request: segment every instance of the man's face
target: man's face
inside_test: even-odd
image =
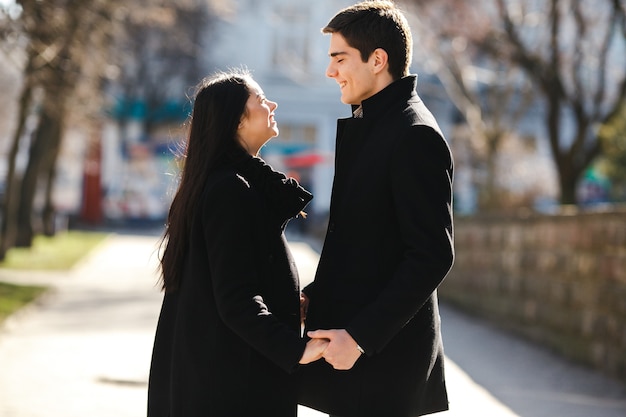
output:
[[[330,61],[326,71],[326,76],[334,79],[339,84],[341,91],[341,101],[345,104],[360,105],[362,101],[370,97],[376,93],[374,66],[374,54],[370,56],[367,62],[362,61],[360,52],[355,48],[349,46],[344,37],[338,33],[332,33],[330,39],[329,57]]]

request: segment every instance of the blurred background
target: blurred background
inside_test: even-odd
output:
[[[622,0],[407,0],[397,1],[407,13],[414,35],[413,73],[419,74],[418,91],[438,120],[455,156],[456,266],[442,288],[442,297],[472,312],[489,317],[569,356],[626,380],[626,214],[622,204],[626,199],[626,2]],[[279,103],[276,117],[281,133],[263,148],[261,155],[278,169],[296,177],[315,194],[307,220],[292,221],[289,231],[319,242],[324,235],[333,175],[335,119],[349,115],[349,107],[341,104],[336,83],[326,77],[328,39],[319,32],[333,14],[353,1],[329,0],[0,0],[0,260],[14,247],[29,247],[36,235],[52,236],[68,229],[137,225],[162,227],[175,189],[178,170],[175,152],[182,138],[194,87],[204,76],[229,67],[247,66],[270,99]]]
[[[277,116],[282,134],[263,149],[263,157],[311,188],[316,197],[310,210],[316,219],[322,219],[328,208],[332,180],[335,120],[350,110],[340,103],[335,83],[324,76],[328,40],[319,31],[336,10],[352,2],[339,0],[301,1],[187,0],[181,1],[151,0],[147,1],[85,0],[27,1],[1,0],[0,88],[3,105],[0,111],[0,186],[5,224],[16,225],[17,244],[27,243],[36,232],[50,233],[70,222],[98,224],[116,221],[164,221],[175,184],[177,169],[173,152],[185,134],[183,123],[190,110],[189,98],[200,78],[226,67],[247,66],[279,108]],[[439,120],[456,157],[455,210],[460,214],[515,212],[520,209],[554,214],[563,204],[587,207],[626,201],[625,76],[624,2],[556,1],[485,0],[476,2],[409,0],[400,2],[410,16],[415,44],[412,72],[419,74],[419,92]]]

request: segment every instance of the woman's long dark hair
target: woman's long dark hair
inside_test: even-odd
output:
[[[244,70],[236,70],[225,73],[220,73],[205,79],[197,86],[192,113],[188,122],[189,130],[187,139],[182,148],[181,162],[183,167],[178,188],[169,210],[165,232],[161,243],[165,248],[160,259],[162,288],[166,292],[174,291],[179,288],[183,271],[185,256],[188,250],[190,229],[194,211],[209,173],[240,146],[236,138],[238,126],[246,109],[246,105],[250,92],[249,86],[250,74]]]

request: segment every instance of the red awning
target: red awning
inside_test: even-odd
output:
[[[294,155],[286,156],[284,159],[285,166],[289,168],[301,168],[310,167],[328,161],[328,156],[316,153],[300,153]]]

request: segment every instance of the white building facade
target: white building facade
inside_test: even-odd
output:
[[[262,151],[263,157],[275,167],[298,177],[316,195],[308,209],[322,214],[328,210],[332,182],[336,124],[337,118],[350,115],[350,107],[340,102],[340,91],[335,81],[326,77],[325,72],[328,62],[329,37],[320,31],[337,11],[353,3],[349,0],[318,0],[314,1],[272,0],[234,0],[213,36],[215,40],[207,57],[215,71],[235,67],[247,67],[260,85],[269,99],[278,103],[276,114],[280,135],[268,143]]]

